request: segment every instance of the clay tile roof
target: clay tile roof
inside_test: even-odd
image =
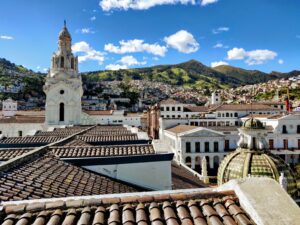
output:
[[[55,142],[64,138],[65,137],[55,136],[26,136],[24,137],[11,137],[0,140],[0,145],[3,144],[46,144],[50,143]]]
[[[147,145],[130,145],[96,146],[81,146],[83,147],[78,146],[74,147],[64,146],[58,146],[52,147],[50,148],[55,155],[62,158],[68,158],[91,157],[108,157],[119,156],[142,155],[148,155],[155,154],[155,151],[152,145],[145,144]]]
[[[166,104],[165,105],[171,104],[171,105],[175,104],[179,104],[181,103],[173,99],[165,99],[167,100],[163,100],[158,104],[162,105]]]
[[[185,125],[178,125],[174,127],[169,129],[166,129],[166,131],[171,132],[177,134],[188,131],[192,130],[196,128],[197,128],[197,126]]]
[[[77,138],[85,142],[89,143],[98,142],[96,143],[103,142],[108,142],[125,141],[131,141],[138,140],[138,136],[135,134],[126,134],[124,135],[119,135],[101,136],[83,135],[77,136]]]
[[[0,161],[5,161],[13,158],[17,156],[19,156],[32,150],[34,149],[32,148],[11,148],[7,149],[0,149]]]
[[[184,189],[195,188],[208,187],[202,181],[191,172],[184,167],[177,164],[178,163],[172,162],[171,168],[172,174],[172,189]]]
[[[111,115],[113,114],[113,110],[101,110],[89,111],[85,110],[84,112],[88,114],[89,115]]]
[[[45,121],[45,117],[41,116],[31,116],[15,115],[17,116],[9,117],[0,117],[0,123],[44,123]]]
[[[209,108],[205,106],[188,106],[184,107],[187,111],[194,112],[208,112],[209,110]]]
[[[223,104],[213,109],[213,110],[218,111],[281,111],[278,109],[268,105],[260,104],[252,103],[254,104]]]
[[[132,194],[131,201],[127,202],[117,201],[113,199],[95,199],[91,202],[82,200],[78,200],[80,204],[76,207],[68,207],[68,202],[60,202],[42,203],[42,207],[31,207],[33,210],[29,210],[32,203],[28,203],[21,206],[8,205],[4,207],[4,213],[0,220],[0,223],[4,225],[22,225],[29,224],[42,225],[46,224],[51,225],[99,224],[106,224],[145,225],[149,224],[160,225],[168,224],[173,225],[187,224],[206,225],[210,224],[217,225],[238,225],[236,224],[250,225],[254,224],[253,220],[247,214],[240,205],[238,200],[234,194],[219,193],[209,196],[200,195],[194,197],[185,195],[185,197],[179,200],[175,200],[169,195],[156,196],[159,194],[153,194],[152,198],[148,198],[146,202],[144,200],[147,196]],[[55,207],[49,208],[50,203]]]
[[[84,169],[62,161],[53,155],[48,153],[29,161],[17,164],[1,172],[0,177],[0,201],[33,199],[48,198],[61,197],[106,194],[132,192],[137,192],[142,190],[138,188],[107,177],[90,172]]]

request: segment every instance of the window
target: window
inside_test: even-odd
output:
[[[166,107],[166,111],[169,111],[170,110],[169,107]]]
[[[297,125],[297,132],[299,135],[300,131],[300,125]]]
[[[229,113],[226,113],[226,117],[229,117]]]
[[[284,139],[283,142],[283,147],[285,150],[288,149],[288,139]]]
[[[274,149],[274,140],[273,139],[269,139],[269,149],[272,149],[270,150]]]
[[[22,134],[22,131],[18,131],[18,136],[20,137],[24,136]]]
[[[196,142],[195,145],[195,152],[198,152],[196,153],[200,152],[200,142]]]
[[[227,149],[228,151],[230,147],[230,143],[229,140],[225,140],[225,144],[224,148],[225,146],[225,152]]]
[[[218,142],[214,142],[214,152],[218,152],[219,150],[219,143]]]
[[[191,157],[186,157],[185,162],[187,166],[191,167]]]
[[[2,133],[2,131],[0,131],[0,136]]]
[[[64,103],[60,103],[59,108],[59,121],[62,122],[64,121]]]
[[[181,108],[179,107],[176,109],[179,111],[181,111]]]
[[[160,110],[163,111],[164,111],[164,107],[160,107]]]
[[[64,94],[64,90],[60,90],[60,94],[63,95]]]
[[[287,134],[287,130],[286,125],[283,125],[282,128],[282,132],[283,134]]]
[[[191,151],[191,143],[190,142],[186,142],[186,153],[190,153]]]
[[[237,117],[238,117],[238,113],[234,113],[234,116]]]
[[[298,149],[300,149],[300,139],[298,139]]]
[[[209,147],[209,142],[205,142],[205,152],[209,152],[209,151],[210,145]]]
[[[235,126],[238,126],[239,125],[238,121],[235,121]]]
[[[64,68],[64,57],[63,56],[61,57],[60,66],[62,68]]]
[[[74,58],[72,58],[71,61],[71,69],[74,69]]]
[[[175,107],[172,107],[172,111],[175,111]]]

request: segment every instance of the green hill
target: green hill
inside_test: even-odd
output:
[[[247,70],[230,66],[220,66],[213,68],[207,66],[195,60],[190,60],[190,61],[183,63],[172,65],[160,65],[152,67],[122,70],[116,71],[96,71],[83,73],[83,77],[85,81],[99,81],[103,80],[107,81],[118,80],[123,80],[126,76],[134,80],[146,80],[167,83],[167,84],[180,85],[187,87],[199,89],[208,88],[220,88],[237,87],[243,85],[261,83],[269,80],[281,78],[286,78],[300,74],[300,71],[293,71],[290,73],[284,73],[273,72],[269,74],[256,70]]]

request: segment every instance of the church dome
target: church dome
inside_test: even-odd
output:
[[[259,120],[252,117],[248,119],[243,123],[242,129],[243,128],[244,129],[265,129],[265,128],[262,122]]]
[[[291,195],[295,195],[297,192],[297,182],[295,176],[287,164],[279,157],[269,152],[265,151],[261,151],[238,148],[237,150],[226,156],[219,166],[218,173],[218,185],[225,183],[233,179],[245,178],[249,176],[258,177],[269,177],[278,181],[282,172],[287,179],[287,192]]]

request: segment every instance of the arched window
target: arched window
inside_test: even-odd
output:
[[[234,116],[237,117],[238,117],[238,113],[234,113]]]
[[[226,117],[229,117],[229,113],[226,113]]]
[[[59,121],[62,122],[64,121],[64,103],[60,103],[59,108]]]
[[[64,68],[64,57],[63,56],[61,57],[60,66],[62,68]]]
[[[71,69],[74,69],[74,58],[71,58]]]

